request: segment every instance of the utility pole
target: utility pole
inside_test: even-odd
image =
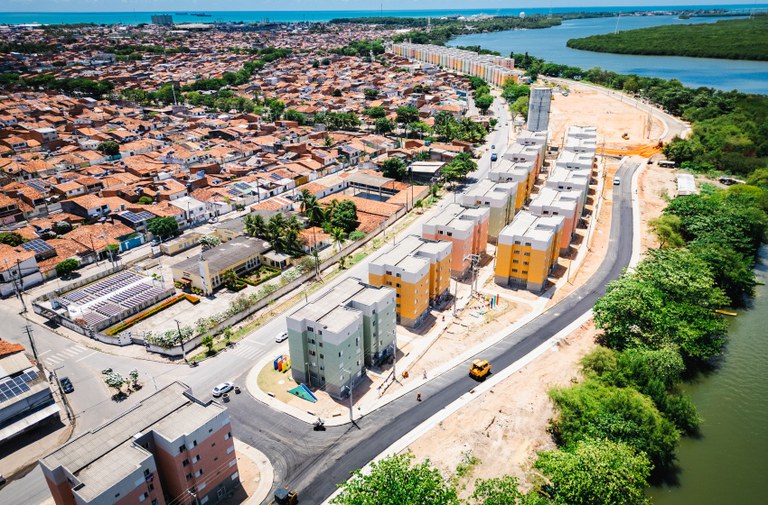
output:
[[[29,339],[32,352],[35,359],[35,360],[39,362],[37,351],[33,337],[32,333],[32,329],[30,325],[28,324],[24,326],[24,330],[27,334]]]
[[[27,308],[25,303],[23,299],[23,279],[22,272],[20,266],[20,260],[18,259],[16,260],[17,272],[15,275],[12,269],[8,265],[7,259],[6,261],[5,259],[6,269],[10,276],[13,284],[15,293],[20,302],[22,306],[22,310],[21,314],[25,314],[27,312]]]
[[[187,361],[186,353],[184,347],[183,336],[180,328],[180,324],[178,320],[174,320],[176,323],[179,337],[180,341],[180,344],[183,356],[185,363],[189,361]]]
[[[397,350],[397,331],[396,329],[392,331],[394,331],[393,350],[393,377],[394,381],[399,383],[399,381],[397,377],[396,367],[397,357],[396,358]]]

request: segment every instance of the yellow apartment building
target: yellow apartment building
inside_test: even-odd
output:
[[[408,254],[404,249],[396,249],[384,254],[369,263],[369,284],[376,287],[386,286],[396,290],[396,311],[398,323],[408,327],[415,327],[421,324],[427,316],[430,303],[430,274],[432,267],[430,261],[427,257]]]
[[[518,213],[512,223],[503,229],[499,237],[495,270],[495,280],[498,285],[521,287],[539,293],[545,289],[548,277],[556,263],[557,259],[564,218],[560,216],[538,217],[526,211]]]

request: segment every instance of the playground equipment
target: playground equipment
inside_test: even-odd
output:
[[[291,363],[290,359],[288,355],[281,355],[274,359],[273,366],[274,370],[285,373],[290,369]]]

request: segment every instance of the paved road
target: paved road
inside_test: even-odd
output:
[[[252,399],[246,394],[235,396],[228,405],[237,437],[267,453],[275,469],[276,482],[288,484],[300,490],[303,503],[320,503],[335,490],[336,483],[343,482],[352,470],[363,466],[399,438],[473,387],[474,383],[465,376],[469,363],[464,363],[420,388],[425,400],[416,406],[416,401],[408,396],[390,404],[353,425],[331,428],[324,432],[314,432],[308,425]],[[109,400],[99,376],[100,369],[110,366],[125,373],[132,367],[151,377],[145,389],[149,392],[174,380],[183,380],[202,398],[209,398],[211,385],[231,378],[242,384],[249,369],[264,356],[274,354],[278,347],[272,338],[285,327],[283,317],[274,319],[245,339],[236,347],[194,369],[183,366],[149,362],[80,349],[55,334],[36,328],[40,351],[53,365],[65,367],[59,372],[71,376],[77,390],[72,397],[72,404],[82,423],[77,431],[95,426],[125,409],[128,403],[116,404]],[[607,281],[617,277],[629,261],[631,254],[632,216],[629,179],[636,166],[626,167],[618,174],[626,183],[615,188],[615,219],[612,223],[609,254],[601,268],[588,283],[552,309],[483,353],[483,357],[492,359],[497,370],[508,366],[592,307]],[[46,487],[37,470],[0,492],[0,503],[35,505]],[[487,144],[496,144],[501,155],[509,134],[508,115],[498,99],[494,107],[501,120],[499,128],[489,136]],[[367,259],[335,279],[324,289],[312,296],[310,300],[322,297],[326,291],[349,276],[366,278]],[[449,196],[400,234],[419,233],[421,223],[430,215],[438,212],[453,199]],[[21,330],[24,320],[7,311],[3,320],[14,320],[14,340],[24,342]],[[490,150],[482,154],[475,177],[482,180],[490,166]],[[142,397],[137,395],[128,401],[136,401]]]
[[[614,205],[608,253],[602,265],[588,282],[555,306],[487,350],[480,356],[474,356],[421,388],[423,402],[417,403],[412,395],[402,397],[358,422],[359,428],[332,429],[324,434],[332,441],[325,451],[321,460],[303,460],[290,474],[287,483],[298,490],[302,500],[312,503],[320,503],[336,490],[336,484],[344,481],[353,470],[361,467],[415,427],[472,389],[477,384],[466,375],[471,360],[477,357],[491,360],[497,370],[506,368],[547,340],[591,308],[604,291],[607,283],[619,276],[629,263],[632,255],[633,223],[631,177],[639,163],[625,163],[618,175],[624,183],[614,187]]]

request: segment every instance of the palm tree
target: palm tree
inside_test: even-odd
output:
[[[253,237],[264,238],[266,237],[266,225],[262,216],[258,214],[248,214],[244,219],[245,230],[246,234]]]
[[[301,192],[302,197],[302,201],[300,209],[300,212],[306,216],[307,216],[307,212],[308,208],[311,204],[310,202],[316,202],[316,197],[307,189],[302,189]]]
[[[330,234],[332,238],[334,243],[337,247],[337,249],[340,253],[341,247],[346,240],[347,235],[343,229],[338,227],[334,227]]]
[[[277,213],[271,218],[267,224],[266,237],[272,246],[277,252],[281,252],[285,249],[284,236],[283,234],[287,224],[286,220],[282,213]]]

